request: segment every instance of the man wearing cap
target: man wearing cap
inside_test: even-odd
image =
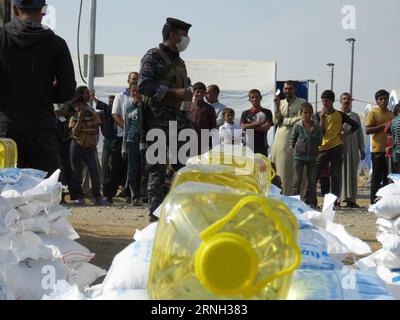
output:
[[[63,103],[69,100],[74,96],[76,84],[72,59],[66,42],[41,24],[46,4],[45,0],[14,0],[14,7],[15,17],[1,30],[0,37],[0,134],[4,137],[13,139],[18,145],[18,167],[28,167],[42,170],[51,174],[60,167],[60,160],[59,143],[56,133],[56,119],[53,104]]]
[[[323,132],[323,140],[317,160],[317,181],[321,176],[323,171],[329,163],[331,167],[331,191],[338,199],[335,204],[335,208],[338,209],[340,205],[342,169],[344,149],[343,139],[351,135],[359,129],[359,124],[344,113],[334,109],[335,93],[330,90],[326,90],[321,94],[321,99],[323,107],[321,112],[317,116],[317,120],[322,128]],[[349,125],[349,128],[343,126],[346,124]]]
[[[162,31],[163,43],[158,46],[160,47],[149,50],[142,59],[138,85],[139,93],[144,96],[144,109],[143,113],[145,133],[153,129],[159,129],[163,131],[167,138],[167,149],[170,134],[169,129],[170,122],[176,124],[178,131],[178,136],[180,131],[189,127],[189,123],[185,116],[186,112],[181,105],[189,105],[192,100],[193,93],[190,87],[190,79],[188,78],[185,64],[179,55],[188,47],[190,40],[188,33],[191,25],[183,21],[168,17]],[[150,218],[153,222],[157,218],[152,215],[162,202],[165,196],[162,186],[165,182],[167,163],[162,163],[150,164],[147,158],[149,174],[148,187],[148,197],[150,212]],[[179,162],[176,169],[183,166]],[[146,143],[149,148],[151,143]],[[185,104],[182,102],[190,102]]]

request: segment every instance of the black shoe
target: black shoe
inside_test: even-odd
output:
[[[114,198],[110,197],[105,198],[107,199],[107,203],[110,205],[114,204],[113,203],[113,199]]]
[[[346,208],[350,208],[359,209],[360,207],[359,205],[353,202],[347,202],[346,207]]]
[[[133,199],[131,203],[132,203],[133,206],[138,207],[136,206],[141,206],[141,204],[139,198],[134,198],[136,199]]]
[[[132,200],[130,197],[127,197],[126,200],[126,204],[132,204],[133,201]]]
[[[143,203],[147,204],[148,202],[148,198],[146,197],[144,197],[140,199],[142,203]]]
[[[156,222],[160,219],[159,218],[152,214],[151,214],[149,218],[149,220],[151,223]]]

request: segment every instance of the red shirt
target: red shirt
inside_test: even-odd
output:
[[[192,102],[188,111],[188,116],[193,129],[200,135],[202,129],[206,129],[211,130],[217,128],[216,117],[215,109],[210,105],[203,100],[198,102]]]

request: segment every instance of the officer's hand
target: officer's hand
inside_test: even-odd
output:
[[[127,152],[122,152],[122,154],[121,155],[124,160],[127,160]]]

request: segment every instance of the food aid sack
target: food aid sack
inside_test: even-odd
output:
[[[297,270],[294,275],[288,297],[289,300],[393,300],[393,296],[388,291],[384,282],[377,276],[376,272],[362,271],[346,267],[330,270],[302,269]]]
[[[146,289],[147,284],[153,245],[154,240],[152,238],[151,240],[137,241],[133,243],[117,255],[114,259],[111,267],[103,283],[103,288],[102,290],[103,294],[118,290],[127,290]]]

